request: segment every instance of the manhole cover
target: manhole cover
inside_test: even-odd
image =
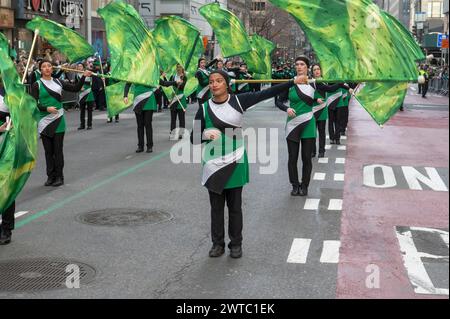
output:
[[[172,219],[171,215],[165,212],[157,210],[122,209],[105,209],[81,214],[77,216],[77,220],[85,224],[103,226],[138,226],[148,224],[157,224]]]
[[[6,261],[0,262],[0,291],[13,292],[26,292],[41,291],[57,289],[65,289],[77,287],[81,288],[83,284],[90,283],[94,278],[96,274],[96,270],[92,267],[86,264],[74,260],[46,258],[36,258],[34,259],[27,259]]]

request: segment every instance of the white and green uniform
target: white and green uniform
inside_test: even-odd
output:
[[[209,76],[210,72],[205,69],[201,69],[199,68],[196,74],[196,78],[198,79],[199,83],[198,87],[197,88],[197,97],[200,101],[204,101],[210,98],[211,97],[209,87]]]
[[[10,117],[10,114],[9,109],[5,103],[4,102],[4,96],[0,94],[0,126],[2,126],[6,121],[7,117]],[[0,131],[0,135],[2,134]],[[1,143],[1,139],[0,141]]]
[[[40,80],[33,84],[32,93],[33,97],[36,99],[40,114],[40,119],[38,125],[38,132],[43,135],[50,137],[53,137],[55,133],[64,133],[66,129],[66,125],[62,100],[62,91],[64,90],[72,92],[79,92],[82,86],[84,85],[85,77],[83,76],[78,83],[72,84],[66,81],[61,81],[57,79],[46,80],[42,78]],[[58,113],[54,114],[47,112],[47,107],[55,107],[58,111]]]
[[[339,102],[337,106],[337,108],[344,107],[348,107],[351,96],[348,89],[344,88],[340,88],[339,90],[342,94]]]
[[[290,108],[295,109],[296,116],[292,118],[288,116],[286,126],[286,134],[285,132],[286,139],[291,140],[296,142],[300,142],[300,139],[312,138],[316,138],[316,121],[313,114],[313,105],[317,100],[314,87],[309,84],[301,84],[290,88],[288,96],[290,103]]]
[[[144,86],[145,85],[133,85],[134,100],[133,105],[133,111],[138,113],[142,111],[157,111],[157,106],[156,99],[154,93],[156,88]]]
[[[330,103],[334,103],[337,105],[342,94],[339,89],[340,85],[339,84],[329,85],[322,83],[314,83],[315,93],[315,99],[322,99],[323,103],[314,102],[313,111],[316,121],[324,121],[328,120],[328,109]]]
[[[80,105],[82,103],[94,102],[95,101],[94,96],[92,90],[92,79],[91,77],[87,77],[85,80],[85,83],[83,84],[83,88],[81,92],[79,94],[79,101]],[[78,80],[82,77],[78,76],[77,75],[77,80]]]
[[[179,110],[182,110],[182,107],[180,105],[179,100],[184,109],[187,109],[187,100],[185,95],[184,94],[184,85],[180,87],[175,86],[174,90],[176,95],[168,107],[170,108],[173,104],[176,104],[176,108]],[[175,76],[171,77],[170,81],[174,81],[176,82],[181,81],[181,77],[177,74]]]
[[[273,97],[288,89],[293,85],[292,81],[258,92],[249,92],[236,95],[230,94],[227,101],[223,103],[216,103],[211,99],[204,103],[197,113],[195,119],[193,133],[191,136],[191,141],[194,145],[200,142],[207,142],[202,157],[203,168],[202,183],[209,191],[220,194],[226,189],[238,188],[243,186],[249,182],[249,168],[247,155],[241,132],[244,112],[254,105],[260,102]],[[219,139],[212,141],[206,139],[204,133],[208,130],[216,129],[222,133]],[[201,130],[196,129],[199,121],[201,122]],[[200,137],[198,133],[202,133]]]

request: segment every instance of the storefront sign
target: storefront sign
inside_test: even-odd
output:
[[[28,12],[26,13],[38,13],[42,14],[47,15],[57,14],[64,17],[71,15],[82,17],[84,16],[84,4],[82,0],[25,0],[25,8]]]

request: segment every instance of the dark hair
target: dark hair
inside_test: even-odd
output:
[[[198,69],[200,66],[200,62],[202,61],[206,61],[206,59],[202,57],[203,58],[199,58],[198,63]]]
[[[240,63],[240,67],[245,66],[247,66],[247,64],[243,62],[244,63]]]
[[[226,82],[228,91],[228,93],[232,93],[230,85],[230,78],[227,72],[226,72],[222,70],[215,70],[210,73],[209,77],[214,74],[219,74],[223,77]]]
[[[39,63],[38,68],[39,66],[39,70],[41,70],[42,64],[46,63],[50,63],[53,67],[53,63],[50,61],[46,59],[42,59]]]
[[[300,56],[295,59],[295,63],[299,61],[301,61],[305,62],[308,68],[309,68],[310,64],[310,61],[308,57],[304,56]]]

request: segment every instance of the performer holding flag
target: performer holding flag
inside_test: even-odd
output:
[[[213,59],[208,65],[205,58],[200,58],[198,61],[198,69],[195,75],[195,76],[198,80],[199,84],[197,90],[197,97],[199,104],[199,108],[201,108],[202,104],[210,98],[211,96],[209,85],[209,77],[210,71],[209,73],[208,68],[216,63],[218,59]]]
[[[45,152],[48,179],[44,185],[57,187],[64,184],[64,180],[63,169],[64,165],[63,144],[66,125],[62,100],[62,90],[73,92],[79,92],[84,84],[86,77],[91,77],[93,72],[86,70],[78,83],[73,84],[68,81],[64,81],[52,78],[53,66],[51,62],[44,59],[39,63],[39,69],[42,75],[41,79],[34,83],[32,87],[32,95],[37,102],[38,107],[40,111],[40,120],[38,126],[38,131],[41,136]]]
[[[2,220],[0,228],[0,245],[5,245],[11,242],[12,231],[14,228],[14,221],[15,205],[15,201],[3,212],[0,211],[0,215],[2,216]],[[4,96],[5,94],[2,81],[0,79],[0,136],[6,131],[8,126],[7,119],[10,118],[9,108],[7,106],[4,102]]]
[[[85,123],[86,125],[86,119],[85,117],[86,109],[88,114],[87,123],[87,128],[88,130],[92,129],[92,125],[93,111],[95,100],[94,95],[92,91],[92,77],[87,77],[84,83],[81,91],[79,95],[80,119],[80,125],[78,130],[82,130],[86,128]],[[84,70],[83,64],[78,64],[77,69],[81,71]],[[80,81],[81,77],[78,73],[76,77],[77,82]],[[87,68],[87,62],[86,64],[86,70]]]
[[[216,70],[209,75],[209,87],[213,96],[200,107],[196,114],[191,140],[192,144],[208,143],[203,154],[203,171],[202,184],[208,189],[211,207],[211,228],[213,245],[209,253],[209,257],[218,257],[224,254],[225,250],[224,227],[224,206],[226,201],[229,211],[229,223],[228,230],[230,241],[229,245],[231,258],[238,258],[242,257],[242,230],[243,226],[242,207],[242,194],[243,186],[249,182],[249,170],[247,157],[241,133],[243,114],[250,107],[260,102],[275,96],[289,89],[295,84],[307,83],[307,76],[302,76],[283,84],[275,86],[265,91],[236,94],[231,94],[229,75],[225,71]]]
[[[176,82],[174,89],[176,95],[173,99],[169,107],[171,111],[171,120],[170,129],[171,133],[175,130],[177,117],[179,118],[179,127],[185,129],[185,111],[187,107],[187,100],[184,94],[184,89],[187,82],[187,77],[184,68],[179,64],[177,64],[176,69],[176,75],[171,76],[170,81],[172,82]],[[183,138],[179,131],[178,137],[179,139]]]

